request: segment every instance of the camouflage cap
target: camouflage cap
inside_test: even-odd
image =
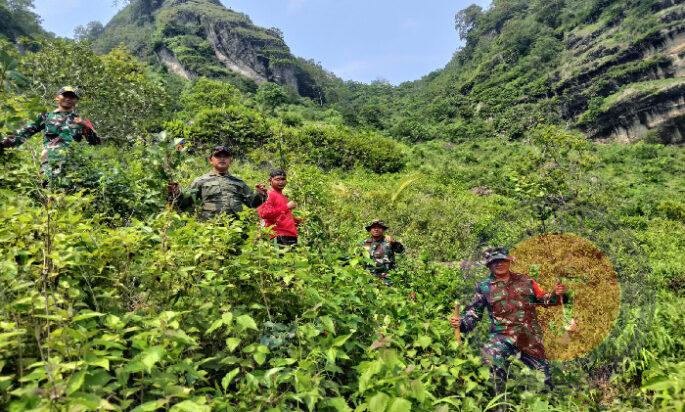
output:
[[[383,221],[379,219],[375,219],[369,224],[365,227],[367,231],[370,231],[374,226],[378,226],[384,228],[382,229],[387,229],[388,227]]]
[[[78,98],[82,97],[81,96],[81,92],[77,87],[69,86],[64,86],[58,91],[58,95],[62,95],[70,93],[74,95]]]
[[[226,146],[217,146],[212,149],[212,150],[210,154],[210,157],[214,156],[220,153],[225,153],[231,156],[235,154],[233,150],[230,148]]]
[[[511,261],[512,260],[507,249],[503,247],[490,247],[483,252],[484,256],[484,263],[487,267],[492,263],[499,260],[507,260]]]

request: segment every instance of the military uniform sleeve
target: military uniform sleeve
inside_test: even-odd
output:
[[[34,121],[28,123],[24,128],[20,129],[15,132],[15,137],[16,139],[15,146],[18,146],[22,144],[28,139],[34,135],[40,132],[45,126],[45,114],[41,113]]]
[[[261,206],[267,199],[267,195],[260,192],[256,192],[249,188],[248,184],[243,184],[243,203],[247,206],[251,208],[255,208]]]
[[[96,131],[90,120],[86,119],[83,128],[82,132],[88,144],[93,145],[97,145],[101,144],[101,140]]]
[[[391,245],[393,252],[396,253],[400,254],[404,253],[405,249],[404,245],[400,242],[396,241],[393,241]]]
[[[177,205],[180,210],[184,211],[188,211],[193,209],[201,197],[202,184],[202,180],[198,178],[193,181],[190,187],[186,190],[182,191],[180,196],[177,200]]]
[[[461,315],[461,322],[460,329],[462,333],[467,333],[471,332],[482,318],[487,302],[486,295],[482,292],[481,284],[477,284],[475,290],[474,294],[470,303],[464,310]]]

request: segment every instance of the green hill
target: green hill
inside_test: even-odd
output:
[[[581,129],[592,139],[601,140],[612,138],[625,142],[648,138],[661,142],[676,143],[685,141],[685,22],[685,5],[682,1],[642,0],[621,1],[603,0],[565,0],[543,1],[495,0],[488,11],[474,5],[457,14],[457,28],[466,44],[443,69],[430,74],[419,81],[405,84],[384,97],[368,91],[356,108],[367,106],[384,114],[383,123],[393,134],[411,140],[423,140],[438,137],[464,138],[484,131],[518,139],[535,124],[553,123]]]
[[[95,50],[103,54],[122,44],[126,45],[140,57],[165,66],[169,71],[188,79],[204,76],[218,78],[226,78],[244,86],[246,81],[260,83],[269,81],[289,86],[300,95],[320,99],[320,91],[310,72],[318,70],[292,55],[279,30],[274,28],[266,29],[254,25],[248,16],[227,9],[217,0],[134,0],[106,25],[103,32],[95,42]]]
[[[32,12],[32,1],[16,1],[0,0],[0,38],[4,37],[9,40],[14,41],[21,37],[26,37],[43,36],[47,35],[40,25],[40,20],[38,16]]]

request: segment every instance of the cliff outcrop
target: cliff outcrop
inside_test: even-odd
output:
[[[281,34],[277,29],[266,29],[254,25],[247,15],[227,9],[219,0],[136,0],[123,9],[105,28],[104,32],[96,42],[95,46],[98,51],[105,52],[122,43],[126,45],[140,56],[164,65],[171,72],[188,79],[199,76],[235,78],[242,77],[256,83],[273,82],[288,86],[300,95],[320,99],[318,88],[301,61],[292,55]]]

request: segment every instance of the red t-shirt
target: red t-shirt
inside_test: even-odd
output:
[[[268,200],[257,208],[259,217],[263,220],[264,227],[272,227],[275,234],[271,237],[281,236],[298,237],[297,225],[292,212],[287,206],[289,199],[281,193],[271,189],[268,194]]]

